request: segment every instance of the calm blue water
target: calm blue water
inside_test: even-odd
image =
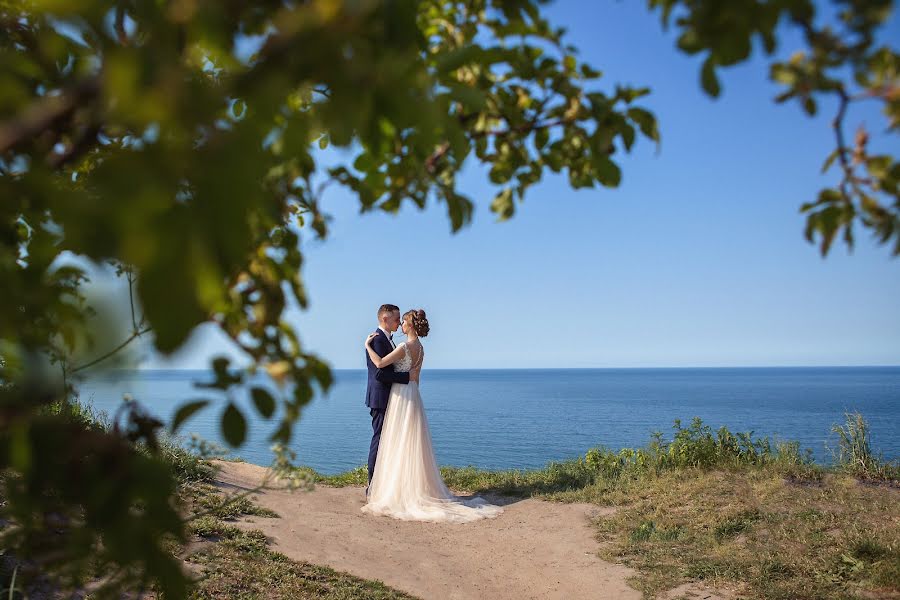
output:
[[[830,426],[843,420],[843,411],[860,411],[869,421],[875,449],[889,459],[900,458],[900,367],[871,367],[863,368],[781,368],[637,369],[425,371],[421,388],[440,465],[473,465],[484,468],[536,468],[551,461],[572,458],[599,444],[616,449],[645,445],[652,431],[661,431],[670,440],[674,418],[686,425],[697,415],[714,428],[726,425],[733,431],[748,431],[782,440],[795,440],[814,451],[817,460],[828,463],[836,441]],[[304,411],[292,445],[300,462],[325,473],[335,473],[365,464],[371,432],[368,410],[364,407],[365,371],[337,371],[335,384],[327,396],[315,399]],[[82,398],[98,408],[112,413],[126,392],[160,416],[169,418],[182,400],[210,396],[209,391],[193,388],[192,381],[212,379],[204,371],[131,371],[88,381],[81,386]],[[235,453],[249,462],[266,465],[272,460],[267,439],[274,424],[256,419],[247,443]],[[195,432],[209,440],[221,441],[217,426],[225,400],[189,420],[183,432]]]

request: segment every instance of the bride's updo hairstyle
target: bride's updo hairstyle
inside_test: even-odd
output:
[[[403,314],[403,319],[406,320],[409,316],[411,319],[411,323],[416,333],[420,337],[425,337],[428,335],[430,328],[424,309],[412,309]]]

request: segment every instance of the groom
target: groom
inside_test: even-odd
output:
[[[368,378],[366,394],[366,406],[370,408],[370,413],[372,420],[373,433],[368,460],[368,481],[371,486],[380,440],[385,413],[388,403],[390,388],[392,383],[409,384],[409,373],[396,373],[392,364],[380,370],[373,364],[366,351],[366,360],[368,372]],[[399,307],[391,304],[383,304],[379,309],[377,315],[379,326],[372,341],[372,347],[379,356],[384,357],[396,348],[392,340],[392,333],[397,331],[401,320]],[[368,485],[365,492],[368,496]]]

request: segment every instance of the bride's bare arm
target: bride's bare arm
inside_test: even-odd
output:
[[[378,334],[374,333],[369,335],[365,342],[365,346],[372,362],[378,369],[391,365],[402,357],[405,351],[402,346],[396,348],[384,357],[380,357],[371,346],[372,339]]]

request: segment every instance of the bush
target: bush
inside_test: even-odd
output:
[[[859,412],[845,413],[845,422],[843,426],[835,424],[832,428],[832,432],[838,435],[838,446],[835,462],[836,466],[845,472],[864,480],[883,481],[900,481],[900,462],[885,462],[881,456],[875,456],[871,449],[868,423]]]
[[[582,460],[585,466],[596,476],[609,479],[616,479],[626,474],[640,476],[650,472],[657,474],[667,470],[687,468],[722,468],[744,466],[758,466],[782,462],[786,464],[806,464],[811,462],[811,458],[804,459],[800,456],[798,444],[780,446],[774,451],[768,437],[754,439],[752,431],[735,433],[723,426],[715,433],[696,416],[687,428],[682,427],[680,419],[674,421],[675,435],[671,442],[665,441],[659,432],[653,433],[650,441],[645,447],[637,449],[626,448],[616,452],[601,447],[589,450]],[[782,458],[781,452],[787,453]]]

